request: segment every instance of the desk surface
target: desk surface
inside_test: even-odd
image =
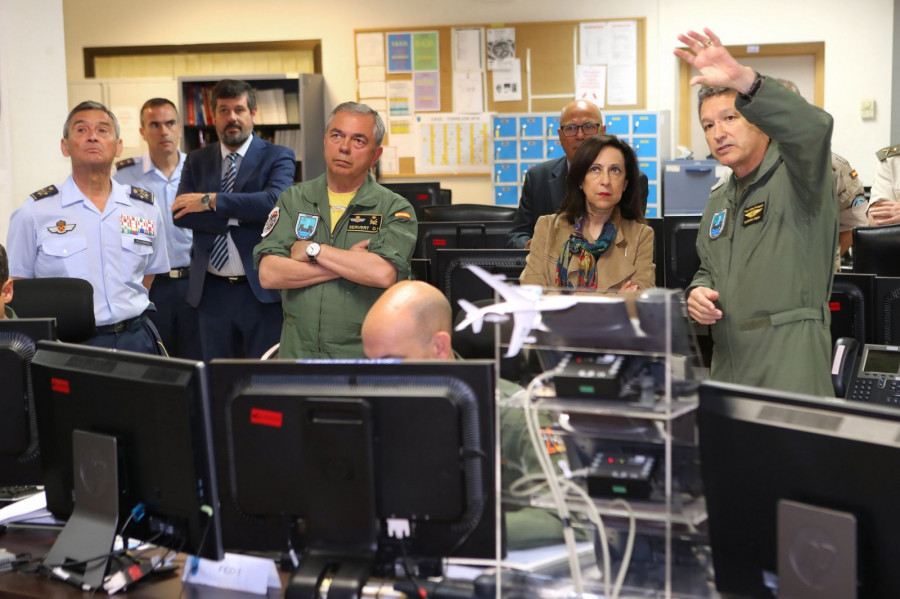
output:
[[[0,574],[0,597],[53,599],[74,598],[103,597],[105,593],[96,593],[84,592],[62,581],[45,578],[37,575],[11,572]],[[40,557],[48,553],[58,535],[56,531],[16,529],[9,529],[4,533],[0,533],[0,547],[16,554],[29,553],[34,557]],[[182,592],[181,573],[184,562],[184,556],[180,555],[174,560],[179,566],[175,572],[151,577],[135,586],[120,596],[138,599],[176,599]],[[182,596],[187,599],[241,599],[248,598],[259,599],[259,596],[239,592],[194,585],[187,585]],[[281,572],[282,586],[286,585],[289,574]],[[280,597],[280,592],[270,592],[270,597]]]

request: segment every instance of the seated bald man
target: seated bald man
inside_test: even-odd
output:
[[[452,310],[449,302],[439,289],[423,281],[405,280],[390,286],[371,307],[362,325],[362,341],[366,357],[372,359],[434,360],[447,360],[462,359],[452,350]],[[527,430],[523,410],[517,406],[500,409],[501,428],[502,486],[507,490],[511,483],[526,473],[541,471]],[[507,545],[509,549],[523,549],[562,542],[562,528],[560,522],[551,511],[535,508],[514,509],[506,505]],[[508,399],[522,388],[513,383],[500,379],[498,383],[501,399]],[[542,431],[552,425],[543,415],[541,419]],[[566,457],[563,450],[552,457],[556,460]],[[553,445],[564,447],[561,442]]]

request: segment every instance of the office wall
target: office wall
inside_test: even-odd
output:
[[[68,162],[60,153],[59,142],[67,107],[62,0],[0,0],[0,239],[5,242],[10,215],[28,194],[49,184],[62,181],[69,171]]]
[[[647,19],[647,101],[650,109],[677,110],[677,65],[670,49],[677,44],[677,34],[690,28],[709,26],[718,32],[726,43],[775,43],[825,40],[826,44],[826,107],[836,118],[834,147],[851,161],[867,184],[874,172],[874,150],[889,144],[892,66],[893,0],[858,0],[850,10],[843,0],[821,0],[812,12],[808,5],[769,0],[749,4],[704,0],[649,0],[641,3],[598,0],[457,0],[450,20],[446,16],[446,3],[415,0],[388,0],[384,2],[347,1],[339,5],[301,0],[261,0],[251,3],[234,0],[199,0],[188,4],[178,0],[157,0],[149,6],[130,0],[64,0],[67,72],[69,79],[83,78],[83,46],[203,43],[317,38],[322,40],[323,68],[331,104],[354,97],[355,89],[353,29],[360,28],[525,21],[643,17]],[[454,201],[491,202],[489,181],[483,178],[453,178],[444,182],[454,190]],[[861,98],[875,98],[878,108],[876,120],[862,122],[858,111]],[[849,35],[846,21],[853,18],[866,25]]]

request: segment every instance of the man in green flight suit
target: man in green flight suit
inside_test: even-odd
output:
[[[336,107],[329,118],[324,139],[326,174],[311,181],[290,187],[281,195],[262,232],[262,240],[253,251],[262,287],[281,290],[284,316],[279,354],[280,358],[362,358],[361,324],[368,310],[388,286],[409,277],[410,260],[417,237],[417,224],[414,210],[405,199],[376,183],[369,170],[381,156],[385,128],[381,117],[367,105],[347,101]]]
[[[687,291],[687,309],[694,321],[711,326],[714,344],[710,377],[717,380],[819,395],[834,395],[830,375],[831,343],[829,301],[833,277],[839,222],[831,164],[832,116],[787,89],[774,78],[761,76],[752,69],[737,62],[708,28],[702,34],[692,31],[678,38],[688,49],[676,49],[674,54],[701,71],[690,83],[703,85],[698,95],[701,125],[714,158],[733,171],[713,187],[700,224],[696,250],[702,263]]]

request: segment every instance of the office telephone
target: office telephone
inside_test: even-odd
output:
[[[841,338],[836,341],[832,369],[832,377],[835,384],[836,395],[847,399],[879,404],[900,406],[900,347],[894,346],[865,344],[859,352],[859,343],[851,338]]]

